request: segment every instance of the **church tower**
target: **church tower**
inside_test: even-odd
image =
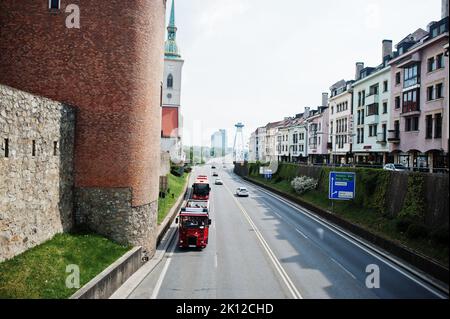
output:
[[[169,24],[167,28],[167,39],[165,44],[164,65],[163,87],[162,96],[162,131],[161,148],[162,152],[169,152],[173,161],[177,162],[183,159],[182,142],[181,144],[182,134],[181,98],[182,70],[184,62],[181,57],[176,40],[177,30],[175,23],[175,0],[173,0],[171,10]]]

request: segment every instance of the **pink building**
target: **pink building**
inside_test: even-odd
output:
[[[397,51],[390,63],[391,67],[391,127],[388,140],[396,163],[401,163],[416,170],[437,171],[448,168],[448,150],[449,146],[448,121],[449,116],[448,111],[449,62],[445,47],[449,40],[449,20],[448,16],[439,21],[430,23],[427,31],[420,29],[409,35],[397,45]]]
[[[309,164],[325,164],[329,163],[329,152],[328,148],[329,132],[329,118],[328,97],[325,93],[323,96],[323,106],[319,106],[317,110],[310,111],[310,115],[307,120],[308,126],[308,143],[307,147],[308,161]]]

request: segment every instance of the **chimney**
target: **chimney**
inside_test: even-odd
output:
[[[360,74],[361,72],[364,68],[364,63],[362,62],[357,62],[356,65],[355,80],[359,80],[360,78]]]
[[[310,107],[305,107],[304,114],[303,116],[306,120],[310,115]]]
[[[442,0],[442,10],[441,19],[443,19],[449,16],[449,0]]]
[[[393,52],[393,44],[392,40],[383,40],[382,43],[382,61],[384,62],[386,57],[388,56],[391,57]]]
[[[322,106],[328,106],[328,93],[322,93]]]

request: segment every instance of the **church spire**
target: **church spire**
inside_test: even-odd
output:
[[[180,58],[181,56],[179,53],[177,44],[176,43],[176,36],[177,28],[175,24],[175,0],[173,0],[172,5],[170,19],[169,24],[167,28],[168,34],[167,39],[165,45],[165,57],[168,58]]]

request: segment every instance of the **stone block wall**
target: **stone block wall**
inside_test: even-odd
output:
[[[143,254],[151,256],[154,252],[156,245],[157,215],[158,207],[156,201],[149,204],[136,207],[132,207],[132,191],[128,188],[113,188],[109,189],[101,188],[76,188],[75,193],[75,220],[77,226],[84,227],[90,230],[107,237],[121,244],[126,245],[143,246]]]
[[[0,261],[10,258],[53,237],[57,233],[69,230],[73,227],[73,156],[75,112],[72,107],[5,86],[0,85]]]

